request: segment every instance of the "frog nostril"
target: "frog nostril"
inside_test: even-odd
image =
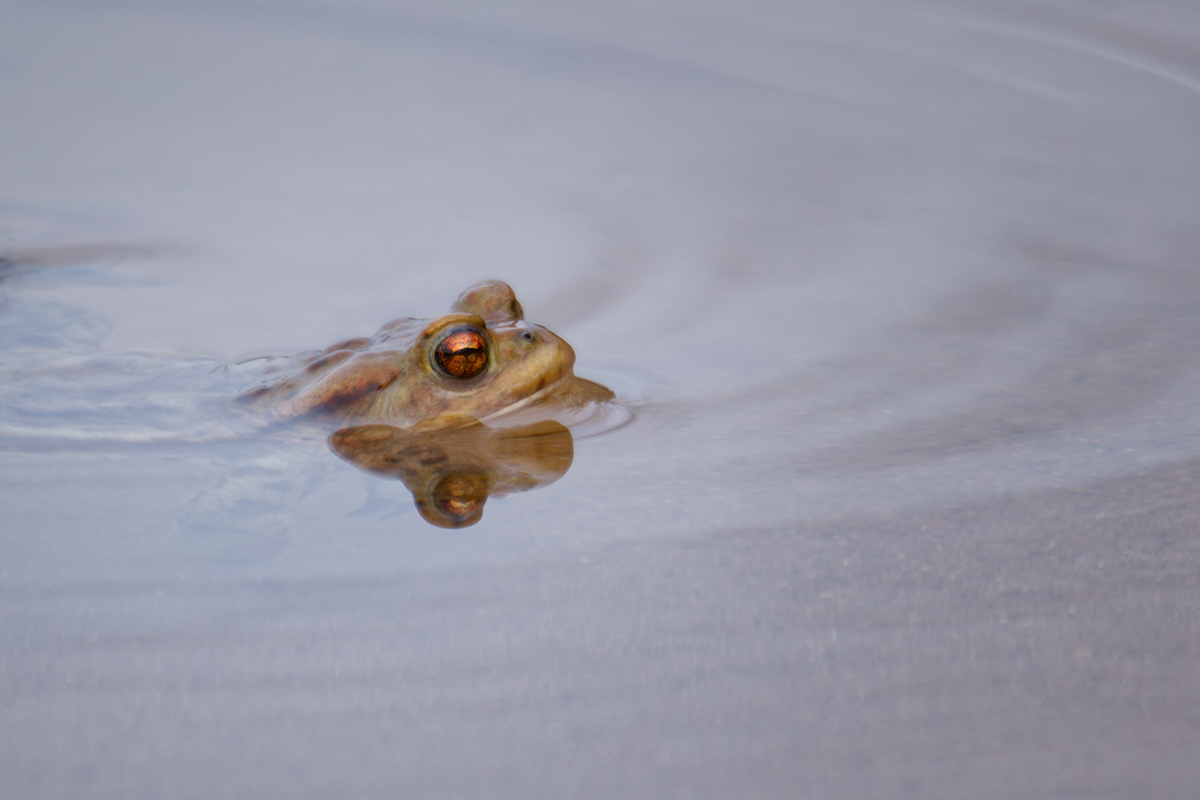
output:
[[[522,335],[523,340],[527,342],[531,342],[535,340],[535,335],[530,331],[525,331]]]

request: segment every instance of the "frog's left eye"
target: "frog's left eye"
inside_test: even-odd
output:
[[[469,379],[477,376],[486,369],[488,361],[488,342],[482,332],[473,328],[460,328],[450,332],[437,346],[433,354],[434,363],[446,374],[459,379]]]

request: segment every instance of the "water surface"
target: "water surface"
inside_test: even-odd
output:
[[[1164,3],[572,3],[198,2],[7,2],[0,35],[0,461],[0,772],[19,797],[573,796],[747,797],[1190,797],[1199,781],[1200,613],[1200,272],[1200,19],[1189,5]],[[400,482],[380,480],[334,457],[320,434],[260,430],[227,408],[247,378],[226,364],[323,347],[401,316],[438,316],[469,283],[492,276],[512,283],[528,315],[573,344],[580,374],[613,385],[637,415],[624,428],[575,439],[571,468],[550,486],[490,501],[480,524],[458,532],[427,526]]]

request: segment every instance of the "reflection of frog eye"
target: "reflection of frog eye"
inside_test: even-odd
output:
[[[447,474],[430,490],[430,498],[444,521],[454,526],[470,525],[477,521],[490,494],[492,482],[486,474],[468,470]]]
[[[488,360],[488,349],[487,340],[481,332],[473,328],[461,328],[451,332],[439,343],[434,352],[434,361],[441,370],[452,377],[466,379],[475,377],[486,368]]]

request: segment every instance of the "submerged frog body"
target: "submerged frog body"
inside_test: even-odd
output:
[[[432,320],[402,318],[387,324],[372,337],[346,340],[321,351],[303,354],[240,398],[244,403],[268,409],[275,418],[284,420],[312,416],[329,417],[344,423],[436,428],[468,420],[489,421],[526,410],[544,417],[613,398],[609,389],[573,375],[575,353],[569,344],[547,329],[525,321],[521,306],[508,284],[495,280],[477,283],[461,294],[448,314]]]

